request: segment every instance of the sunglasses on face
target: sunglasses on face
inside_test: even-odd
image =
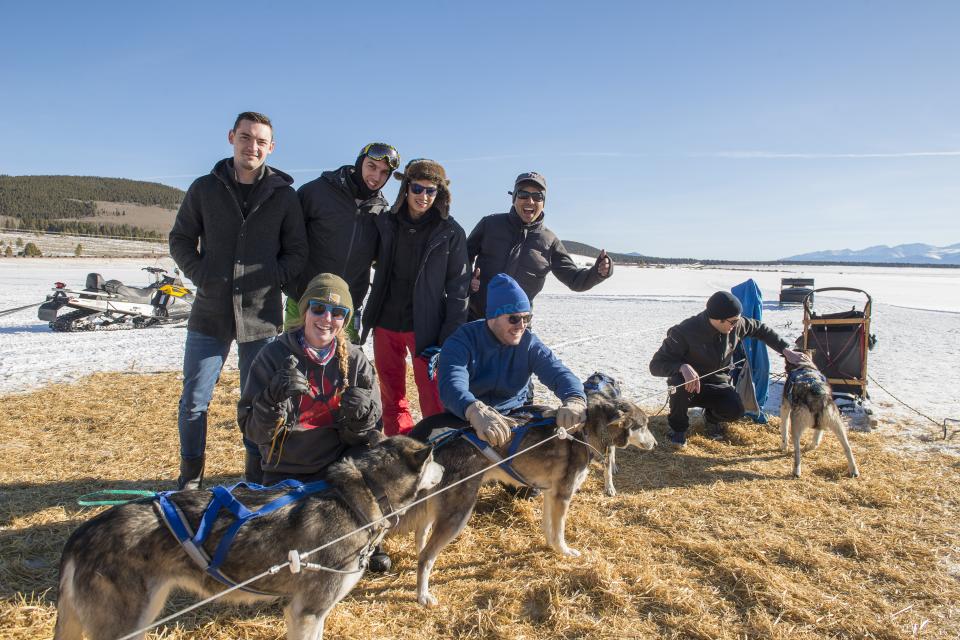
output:
[[[310,300],[308,304],[309,311],[316,315],[321,316],[329,311],[332,317],[342,319],[346,317],[349,313],[349,309],[341,306],[337,306],[317,300]]]
[[[740,320],[740,316],[736,316],[736,317],[721,320],[722,323],[725,323],[731,326],[735,326],[739,321]]]
[[[363,148],[361,155],[364,155],[374,160],[382,161],[386,161],[391,168],[395,170],[399,167],[400,161],[400,156],[397,150],[392,146],[385,143],[370,143]]]
[[[516,200],[525,200],[529,199],[535,202],[541,202],[545,200],[545,195],[543,192],[537,191],[532,192],[524,190],[520,190],[516,192]]]
[[[516,325],[521,323],[521,322],[528,326],[532,323],[533,314],[531,313],[529,314],[512,314],[508,316],[508,322],[512,325]]]
[[[418,195],[425,193],[431,197],[436,196],[438,189],[437,187],[425,187],[419,184],[415,183],[410,183],[409,188],[413,194]]]

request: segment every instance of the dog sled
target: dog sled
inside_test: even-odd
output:
[[[828,287],[810,290],[803,299],[803,332],[797,343],[802,350],[813,350],[813,361],[830,383],[835,401],[843,414],[850,419],[852,426],[874,427],[876,423],[867,388],[868,380],[867,368],[869,352],[876,342],[876,337],[870,333],[872,298],[868,293],[860,289],[847,287]],[[822,314],[814,309],[814,295],[835,291],[842,291],[862,294],[865,300],[860,308],[855,303],[850,310]]]

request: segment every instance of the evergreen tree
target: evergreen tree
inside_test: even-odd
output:
[[[32,242],[28,242],[24,248],[23,252],[24,256],[29,257],[41,257],[42,253],[37,245]]]
[[[83,248],[81,243],[77,243],[74,253],[75,257],[80,257],[82,254]]]

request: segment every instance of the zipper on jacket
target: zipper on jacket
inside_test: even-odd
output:
[[[422,273],[430,253],[433,250],[441,245],[446,236],[446,231],[442,232],[442,237],[439,237],[435,243],[429,244],[423,255],[414,283],[414,290]]]

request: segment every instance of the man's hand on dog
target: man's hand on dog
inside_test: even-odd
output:
[[[287,399],[299,395],[305,394],[314,397],[307,379],[297,368],[297,358],[290,354],[285,361],[285,367],[275,372],[267,388],[264,393],[265,399],[274,405],[280,405]]]
[[[586,401],[582,398],[578,396],[572,396],[565,399],[561,407],[556,412],[556,422],[558,426],[569,432],[571,432],[582,426],[585,422],[587,417],[587,410]]]
[[[700,389],[700,379],[695,369],[690,364],[683,364],[679,370],[684,379],[685,383],[683,387],[686,391],[692,394],[699,393]]]
[[[512,435],[511,430],[518,422],[504,415],[480,401],[477,401],[467,407],[465,417],[481,439],[494,446],[500,446],[508,442]]]
[[[795,351],[788,348],[783,348],[782,354],[786,361],[791,365],[808,364],[812,362],[806,354],[800,351]]]

